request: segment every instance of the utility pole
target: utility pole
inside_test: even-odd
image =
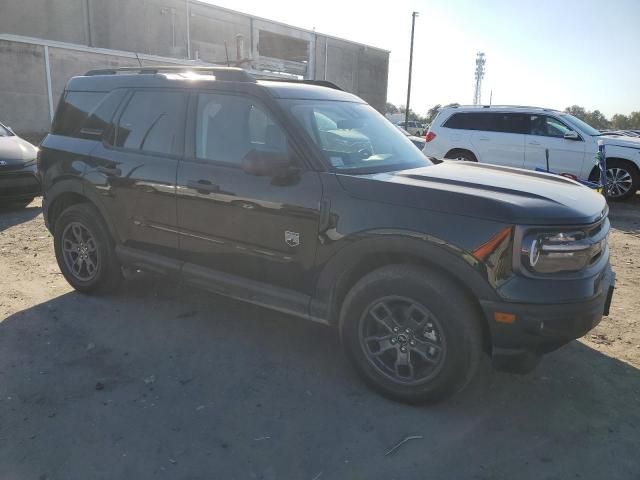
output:
[[[405,115],[405,128],[407,127],[407,123],[409,119],[410,101],[411,91],[412,63],[413,55],[414,35],[415,25],[415,20],[419,13],[414,11],[412,15],[411,42],[410,47],[409,71],[408,78],[408,85],[406,106]]]

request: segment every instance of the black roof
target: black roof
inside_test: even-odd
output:
[[[321,80],[278,79],[260,80],[243,69],[228,67],[219,67],[161,66],[159,67],[131,67],[112,69],[91,70],[82,76],[73,77],[68,83],[65,90],[78,91],[110,91],[116,88],[149,88],[176,87],[188,89],[196,88],[200,89],[222,84],[228,85],[233,84],[254,85],[258,88],[266,88],[271,95],[278,98],[324,100],[331,100],[355,102],[363,102],[359,97],[343,91],[333,83]]]

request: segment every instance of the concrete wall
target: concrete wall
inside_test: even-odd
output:
[[[246,68],[293,73],[308,78],[334,81],[343,88],[360,96],[382,111],[386,100],[388,63],[389,52],[360,44],[230,10],[193,0],[0,0],[0,34],[7,33],[109,49],[169,57],[198,59],[205,62],[226,64],[228,55],[229,62]],[[280,46],[280,53],[271,48],[264,48],[261,53],[261,31],[277,35],[275,44]],[[290,51],[300,52],[300,45],[308,44],[306,58],[291,59]],[[244,50],[239,56],[236,51],[236,42],[238,34],[244,38]]]
[[[89,39],[87,31],[87,0],[0,0],[0,33],[4,33],[48,39],[58,41],[88,45]]]
[[[32,138],[37,137],[48,130],[50,122],[45,70],[44,47],[14,42],[0,41],[0,120],[7,125],[11,126],[18,134]]]
[[[389,52],[357,43],[191,0],[0,0],[0,33],[32,38],[21,42],[13,37],[0,38],[0,118],[21,133],[33,138],[41,136],[49,127],[49,101],[45,69],[44,43],[48,43],[51,80],[52,102],[55,106],[68,79],[91,69],[124,66],[137,66],[138,62],[132,52],[146,56],[144,64],[177,63],[193,60],[217,64],[230,64],[253,70],[288,73],[311,79],[326,79],[362,97],[380,111],[384,111],[386,99]],[[238,53],[237,47],[239,36],[245,47]],[[55,42],[65,42],[70,47],[60,46]],[[163,57],[155,60],[147,56]]]

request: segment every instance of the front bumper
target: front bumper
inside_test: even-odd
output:
[[[615,274],[608,264],[598,283],[596,294],[587,300],[569,303],[551,304],[530,304],[488,301],[481,301],[482,308],[490,326],[494,357],[517,357],[537,355],[552,351],[571,341],[584,335],[600,323],[602,317],[608,315],[615,284]],[[515,319],[510,323],[504,321],[504,315],[502,322],[496,320],[496,313],[515,315]]]
[[[40,180],[37,174],[35,165],[18,169],[6,170],[0,170],[0,201],[4,201],[19,200],[33,198],[40,195],[42,190]]]

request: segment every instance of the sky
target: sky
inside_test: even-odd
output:
[[[411,109],[423,115],[432,105],[452,103],[469,104],[473,101],[475,57],[480,50],[486,54],[486,73],[483,81],[482,101],[487,104],[491,95],[493,104],[520,104],[562,109],[571,105],[580,105],[589,110],[598,109],[608,117],[616,113],[628,114],[632,111],[640,111],[640,0],[474,0],[315,0],[206,0],[213,4],[331,35],[390,50],[389,78],[387,100],[397,105],[406,103],[411,22],[411,12],[417,11],[412,82]]]

